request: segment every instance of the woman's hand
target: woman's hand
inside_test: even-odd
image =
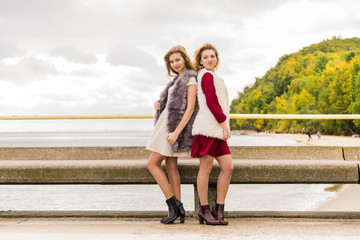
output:
[[[166,142],[167,140],[170,144],[174,144],[176,141],[178,137],[178,136],[179,135],[174,132],[170,133],[169,133],[166,138]]]
[[[161,105],[159,101],[159,100],[154,103],[154,108],[156,111],[160,110]]]
[[[228,140],[231,136],[230,128],[229,127],[226,123],[226,121],[225,121],[221,123],[220,124],[223,129],[223,139],[224,141]]]

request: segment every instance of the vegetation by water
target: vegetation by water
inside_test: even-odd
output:
[[[245,88],[231,104],[231,113],[274,114],[360,114],[360,38],[343,39],[339,37],[334,37],[319,43],[310,45],[295,53],[283,55],[274,68],[269,69],[263,77],[257,78],[254,84]],[[350,135],[360,133],[360,120],[266,120],[262,119],[252,120],[239,120],[231,120],[231,129],[250,129],[258,131],[295,132],[307,131],[338,135]]]
[[[344,186],[344,184],[334,184],[333,186],[325,188],[325,191],[330,192],[339,192]]]

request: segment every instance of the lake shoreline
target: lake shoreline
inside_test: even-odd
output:
[[[360,186],[357,184],[347,184],[334,196],[327,199],[322,202],[320,202],[314,206],[311,210],[314,211],[360,211],[360,203],[359,199],[360,195]]]
[[[358,200],[360,197],[360,185],[356,184],[346,184],[332,197],[328,198],[323,201],[318,203],[314,206],[309,209],[315,211],[360,211],[360,201]],[[308,134],[277,134],[257,133],[255,132],[251,134],[266,136],[271,136],[274,138],[284,138],[291,139],[295,140],[298,144],[298,146],[340,146],[344,147],[355,146],[360,146],[360,137],[344,136],[322,135],[319,139],[316,135],[312,135],[312,140],[309,140]]]
[[[308,135],[304,134],[276,133],[272,133],[260,132],[258,133],[254,131],[232,131],[233,135],[237,136],[238,135],[242,135],[259,136],[276,138],[281,139],[287,139],[296,141],[296,146],[345,146],[343,147],[350,146],[360,146],[360,137],[347,136],[325,135],[321,135],[319,139],[317,135],[311,135],[311,139],[309,139]]]

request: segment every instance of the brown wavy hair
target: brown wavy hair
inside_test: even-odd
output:
[[[170,58],[171,55],[175,53],[180,53],[183,58],[185,62],[185,67],[188,69],[196,70],[195,69],[192,62],[191,62],[190,58],[187,53],[184,47],[180,45],[179,45],[172,47],[166,54],[164,57],[164,60],[166,64],[167,72],[169,77],[173,76],[175,76],[171,74],[174,73],[178,76],[178,72],[177,72],[171,67],[169,58]]]
[[[198,72],[205,67],[200,63],[201,59],[202,52],[206,50],[213,50],[215,53],[216,59],[217,57],[217,62],[215,66],[215,70],[219,69],[218,68],[219,62],[219,55],[217,50],[215,46],[209,43],[204,43],[199,49],[195,51],[195,56],[193,64],[195,68],[196,71]]]

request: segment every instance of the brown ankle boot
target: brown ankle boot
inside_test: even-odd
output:
[[[215,203],[214,209],[213,207],[211,214],[215,217],[213,218],[217,219],[220,223],[220,225],[228,225],[228,221],[224,219],[224,204],[219,204]]]
[[[201,206],[198,212],[199,222],[200,224],[204,224],[204,220],[207,225],[220,225],[220,222],[214,218],[210,211],[209,205],[203,205],[205,206]]]

